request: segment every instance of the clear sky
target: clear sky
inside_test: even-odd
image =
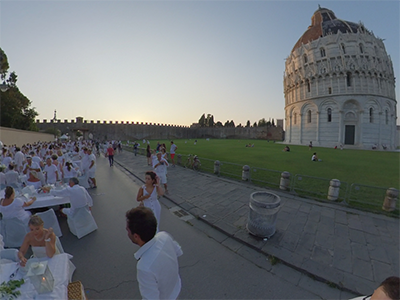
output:
[[[399,56],[400,9],[399,1],[180,1],[36,1],[0,0],[1,26],[0,45],[9,58],[10,70],[17,72],[19,88],[32,102],[39,114],[38,119],[51,119],[56,109],[58,119],[75,119],[78,115],[90,120],[150,122],[180,125],[188,125],[197,121],[203,113],[212,113],[215,121],[234,120],[236,125],[250,120],[252,124],[262,118],[284,119],[283,75],[285,66],[285,60],[296,42],[311,23],[311,17],[318,8],[318,4],[333,11],[339,19],[355,22],[362,21],[367,29],[372,30],[376,36],[385,39],[386,50],[392,59],[397,79],[400,71]],[[398,81],[395,94],[400,92]]]

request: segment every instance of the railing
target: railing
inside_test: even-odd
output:
[[[330,185],[330,179],[323,178],[319,177],[308,176],[300,174],[295,174],[292,178],[290,190],[301,196],[309,197],[318,199],[323,200],[328,200],[328,193]],[[346,201],[346,196],[348,187],[348,183],[340,181],[340,185],[339,194],[336,201],[339,202]]]
[[[283,172],[279,171],[273,170],[254,167],[250,167],[250,181],[255,184],[258,185],[265,186],[276,189],[279,189],[280,183],[281,173]]]
[[[291,175],[290,183],[286,190],[297,195],[331,203],[337,203],[360,209],[388,215],[394,217],[399,217],[399,210],[398,205],[393,211],[389,212],[382,210],[383,202],[387,188],[364,185],[356,183],[349,184],[346,182],[340,182],[337,195],[335,195],[335,201],[328,200],[331,186],[331,179],[310,176],[299,174]],[[194,169],[198,171],[236,179],[237,180],[242,180],[243,174],[243,166],[239,164],[222,161],[219,162],[218,173],[215,173],[215,165],[217,161],[205,158],[199,157],[200,165],[196,168],[193,167],[193,163],[194,155],[179,155],[179,160],[176,155],[174,160],[179,162],[177,164],[183,167]],[[275,189],[280,189],[282,171],[259,168],[249,166],[249,172],[248,181],[259,186]],[[146,148],[139,148],[137,154],[146,155]],[[123,147],[133,152],[133,148],[125,146]]]

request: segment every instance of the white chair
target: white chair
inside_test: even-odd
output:
[[[72,233],[80,239],[81,238],[94,231],[98,229],[97,225],[90,211],[88,206],[87,206],[76,209],[73,215],[69,216],[68,215],[67,222],[71,232]]]
[[[55,213],[53,209],[50,209],[44,212],[37,213],[37,215],[41,217],[41,218],[44,222],[44,228],[48,229],[51,227],[57,237],[61,237],[62,235],[58,220]]]
[[[28,232],[28,228],[27,224],[26,224],[17,218],[5,219],[3,218],[1,222],[1,234],[3,235],[4,243],[4,247],[20,247],[22,244],[25,236]]]
[[[86,173],[85,175],[78,177],[79,182],[79,186],[80,185],[86,188],[86,189],[90,187],[88,181],[88,174]]]
[[[18,250],[16,249],[3,249],[5,250],[0,250],[0,260],[3,259],[10,260],[15,262],[19,261],[18,254]]]

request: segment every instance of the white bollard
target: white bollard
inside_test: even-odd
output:
[[[389,212],[395,210],[396,206],[396,202],[398,199],[399,194],[399,190],[398,190],[394,188],[389,188],[386,192],[386,196],[383,203],[382,209]]]
[[[340,180],[336,179],[332,179],[330,182],[330,186],[328,192],[328,200],[335,201],[338,199],[340,190]]]

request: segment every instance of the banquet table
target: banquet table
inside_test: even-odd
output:
[[[63,204],[70,203],[70,199],[69,197],[55,196],[47,193],[45,194],[40,194],[36,195],[36,200],[32,205],[25,207],[25,210],[31,210],[29,209],[48,207],[55,206]]]
[[[26,268],[20,268],[19,263],[14,262],[2,263],[0,265],[0,283],[6,281],[7,283],[10,279],[10,276],[14,275],[11,279],[16,280],[24,279],[24,283],[18,290],[22,293],[16,300],[29,299],[68,299],[68,286],[70,274],[70,260],[72,256],[66,253],[62,253],[54,256],[51,258],[32,258],[35,260],[44,261],[48,261],[48,266],[54,278],[54,287],[53,291],[48,293],[38,294],[26,274],[27,270],[22,270]],[[28,266],[29,260],[27,264]]]

